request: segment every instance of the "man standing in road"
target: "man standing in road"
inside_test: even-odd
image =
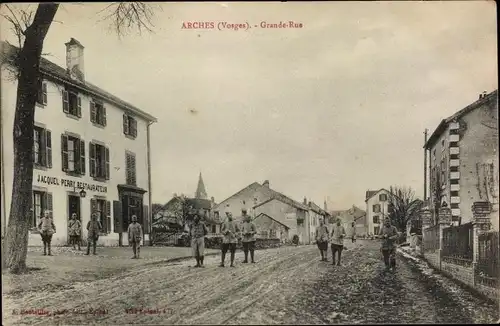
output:
[[[140,257],[140,245],[142,238],[143,230],[142,232],[142,227],[137,221],[137,216],[133,215],[131,219],[132,219],[132,223],[128,225],[128,234],[129,244],[131,244],[133,249],[133,254],[135,255],[131,258],[133,259],[139,259]]]
[[[255,225],[251,221],[251,217],[247,214],[247,210],[243,208],[242,213],[242,218],[244,222],[242,226],[242,236],[243,234],[242,242],[244,253],[245,258],[243,263],[248,263],[248,252],[250,252],[251,258],[251,262],[255,264],[254,258],[254,254],[255,246],[256,238],[255,240],[256,229]]]
[[[70,240],[70,244],[74,245],[73,246],[73,249],[76,249],[75,245],[78,245],[78,250],[81,250],[81,235],[82,227],[81,223],[78,219],[76,213],[72,213],[71,219],[70,219],[68,224]]]
[[[327,259],[328,243],[328,232],[329,232],[327,227],[324,223],[324,219],[320,219],[320,224],[318,228],[316,230],[316,237],[315,235],[317,245],[321,255],[321,261],[328,261]]]
[[[394,270],[396,266],[395,249],[395,242],[398,238],[399,234],[396,227],[391,224],[390,218],[386,218],[384,221],[384,226],[380,230],[379,235],[382,239],[382,245],[381,249],[383,256],[385,266],[387,270]]]
[[[221,233],[223,234],[222,253],[222,257],[220,267],[224,267],[225,259],[226,254],[229,249],[230,252],[230,260],[231,262],[230,267],[234,267],[234,262],[236,247],[238,240],[237,236],[240,230],[237,224],[233,221],[233,217],[230,212],[226,212],[227,220],[222,224],[221,229]]]
[[[51,248],[51,242],[53,234],[56,233],[56,228],[50,215],[51,215],[51,211],[45,209],[43,217],[40,220],[38,227],[42,240],[44,247],[44,254],[42,255],[47,255],[47,248],[48,250],[48,255],[52,257]]]
[[[86,255],[90,255],[90,248],[92,244],[93,250],[93,254],[96,255],[96,244],[98,240],[102,227],[101,223],[98,221],[97,216],[98,212],[93,212],[91,215],[91,219],[87,224],[87,250]]]
[[[341,254],[344,247],[343,244],[343,239],[346,234],[344,228],[341,224],[341,220],[337,218],[336,224],[333,226],[331,236],[331,241],[332,259],[333,259],[332,263],[334,266],[336,261],[335,259],[335,255],[338,251],[338,257],[337,266],[340,266],[341,262]]]
[[[204,239],[208,232],[208,231],[205,225],[201,220],[201,214],[194,214],[194,221],[191,227],[190,231],[192,251],[193,251],[193,255],[196,259],[197,263],[194,267],[204,267],[203,262],[204,264],[204,251],[205,247],[204,243]]]

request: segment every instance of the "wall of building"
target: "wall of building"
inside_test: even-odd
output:
[[[462,219],[462,223],[466,223],[472,220],[472,214],[471,207],[474,201],[486,201],[495,202],[498,208],[498,126],[498,103],[496,99],[485,104],[462,117],[460,124],[466,128],[459,141],[460,155],[460,180],[459,184],[460,188],[459,192],[460,208]],[[493,180],[488,180],[489,178],[483,169],[485,164],[489,163],[493,164],[492,172]],[[491,220],[496,222],[495,227],[498,231],[498,218]],[[498,209],[496,213],[498,217]]]
[[[382,190],[367,200],[366,204],[366,208],[367,224],[368,233],[375,234],[375,227],[381,227],[383,222],[383,214],[387,216],[388,210],[388,201],[382,202],[378,199],[380,194],[385,194],[389,197],[389,191]],[[380,212],[374,212],[373,206],[373,205],[380,204]],[[374,223],[373,218],[375,216],[379,216],[379,223]]]
[[[270,230],[274,230],[275,234],[273,238],[277,238],[283,240],[288,240],[288,232],[286,227],[270,218],[264,215],[261,215],[255,219],[254,222],[258,231],[258,235],[263,236],[261,231],[266,231],[268,239],[270,236]]]
[[[86,189],[87,196],[81,199],[81,216],[84,227],[90,218],[90,199],[96,196],[101,196],[106,200],[111,202],[118,199],[118,193],[117,184],[126,184],[125,151],[130,151],[136,154],[136,175],[138,187],[148,190],[147,147],[147,122],[137,117],[137,139],[129,139],[123,133],[123,111],[111,104],[105,103],[107,119],[107,126],[102,128],[94,126],[90,120],[90,97],[80,93],[82,103],[81,118],[77,119],[69,117],[63,112],[62,103],[62,87],[51,82],[47,82],[47,105],[43,106],[37,105],[35,113],[35,121],[39,126],[44,126],[51,131],[52,159],[52,168],[34,169],[33,182],[34,189],[45,190],[53,194],[53,216],[57,231],[53,238],[54,245],[65,244],[67,240],[67,231],[68,212],[67,196],[71,193],[76,194],[80,191],[71,186],[61,184],[62,179],[105,187],[106,191],[94,191]],[[3,175],[6,187],[5,192],[2,191],[6,205],[2,205],[6,210],[6,215],[8,219],[12,194],[13,170],[13,125],[15,110],[17,82],[9,79],[8,74],[3,71],[1,83],[2,93],[1,105],[2,109],[2,121],[1,136],[3,144]],[[81,176],[69,176],[62,170],[61,147],[61,133],[70,132],[78,134],[85,143],[85,154],[86,174]],[[95,140],[105,143],[110,152],[110,179],[104,182],[96,181],[90,176],[89,161],[89,142]],[[112,232],[99,238],[99,243],[107,245],[118,245],[118,234]],[[38,181],[39,176],[56,177],[59,185],[49,184]],[[36,234],[29,234],[29,245],[40,245],[40,236]],[[151,206],[147,192],[142,200],[145,205]],[[113,230],[113,220],[111,220],[111,229]],[[111,208],[111,219],[114,212]],[[126,245],[127,237],[123,238]],[[149,240],[147,235],[144,240]]]
[[[429,187],[430,191],[429,195],[430,199],[431,207],[434,207],[435,198],[435,193],[434,189],[437,178],[440,178],[441,193],[440,203],[446,202],[450,206],[450,185],[449,176],[450,178],[449,169],[450,155],[449,144],[450,140],[449,129],[447,128],[436,141],[433,147],[431,148],[429,157],[430,163],[429,180]],[[442,179],[442,174],[440,173],[436,176],[437,171],[441,171],[441,162],[444,162],[443,166],[444,170],[444,179]]]
[[[260,206],[255,209],[256,216],[262,213],[266,214],[272,217],[272,218],[289,227],[288,235],[290,241],[292,239],[293,235],[298,234],[298,226],[297,224],[298,210],[294,207],[275,199],[270,201],[267,203]],[[308,222],[306,218],[303,223],[305,224]]]
[[[269,193],[261,186],[257,184],[254,184],[231,197],[218,204],[214,206],[213,211],[218,212],[223,221],[227,212],[231,212],[236,220],[242,215],[241,209],[247,209],[247,213],[253,217],[257,216],[252,209],[252,207],[269,199],[270,197]]]

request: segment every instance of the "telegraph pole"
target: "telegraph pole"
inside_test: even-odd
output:
[[[424,132],[424,202],[428,201],[427,200],[427,149],[425,148],[426,142],[427,144],[428,129],[426,128]]]

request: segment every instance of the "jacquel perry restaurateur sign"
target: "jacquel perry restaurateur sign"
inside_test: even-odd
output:
[[[38,175],[36,179],[38,183],[41,183],[49,185],[54,185],[64,187],[68,187],[75,188],[88,191],[92,191],[96,192],[105,193],[107,192],[107,186],[102,186],[95,184],[91,184],[84,182],[61,178],[42,175]]]

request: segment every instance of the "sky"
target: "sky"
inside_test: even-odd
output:
[[[153,33],[132,31],[124,37],[118,38],[105,18],[109,11],[103,3],[62,4],[43,44],[48,59],[65,67],[65,43],[73,36],[85,46],[85,75],[87,80],[157,117],[159,122],[151,127],[153,202],[166,203],[174,193],[194,196],[200,171],[208,194],[220,202],[253,182],[269,181],[272,188],[300,201],[305,197],[321,205],[326,198],[330,209],[346,209],[354,205],[364,208],[365,190],[399,185],[413,188],[419,198],[423,196],[423,148],[425,127],[431,133],[443,119],[475,101],[480,93],[498,89],[496,5],[493,1],[419,2],[361,2],[175,3],[156,4]],[[182,29],[183,22],[246,23],[253,27],[247,30]],[[254,27],[262,22],[277,23],[281,21],[301,23],[303,28],[274,29]],[[9,26],[2,20],[1,29],[2,39],[16,41],[8,30]]]

